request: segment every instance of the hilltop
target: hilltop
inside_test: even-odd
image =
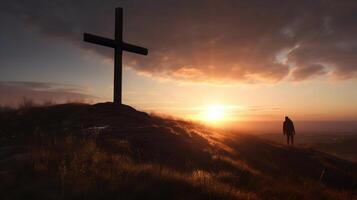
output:
[[[75,199],[79,198],[90,199],[106,198],[133,199],[352,199],[356,199],[357,185],[357,164],[333,156],[310,148],[299,148],[289,147],[252,136],[218,130],[192,122],[155,116],[137,110],[129,106],[110,103],[102,103],[93,105],[81,104],[68,104],[3,110],[0,114],[0,180],[0,191],[4,199],[21,199],[26,198],[49,199]]]

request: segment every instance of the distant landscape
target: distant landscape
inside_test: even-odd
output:
[[[304,133],[296,135],[296,139],[295,142],[298,147],[307,147],[312,148],[329,153],[336,156],[352,161],[357,162],[357,133],[344,133],[342,132],[340,133]],[[282,137],[282,134],[260,134],[259,137],[276,142],[281,143],[286,143],[285,138]]]

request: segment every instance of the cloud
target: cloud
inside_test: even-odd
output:
[[[292,74],[294,80],[302,80],[312,78],[317,74],[324,76],[331,75],[340,79],[357,78],[357,13],[357,2],[353,0],[338,1],[320,0],[313,1],[307,0],[296,1],[292,0],[284,1],[276,0],[264,1],[256,0],[248,1],[226,0],[221,1],[211,0],[181,1],[167,0],[145,1],[134,0],[117,2],[113,0],[101,1],[85,0],[71,1],[67,0],[57,1],[34,1],[9,0],[3,7],[15,17],[24,21],[27,26],[37,30],[50,37],[57,37],[70,42],[81,48],[98,53],[112,60],[112,54],[110,49],[89,44],[84,44],[81,40],[82,32],[88,32],[105,36],[112,37],[114,29],[114,8],[120,6],[124,7],[124,39],[129,42],[144,46],[149,48],[149,57],[131,54],[125,55],[125,64],[145,74],[155,77],[161,77],[184,81],[207,82],[278,82]],[[279,53],[287,49],[291,50],[279,59]]]
[[[301,67],[295,69],[292,74],[293,78],[295,81],[304,80],[310,77],[318,75],[322,75],[326,74],[325,67],[319,64],[313,64],[311,65],[305,66],[305,65]]]
[[[42,103],[46,101],[50,101],[54,103],[62,103],[70,101],[83,102],[88,102],[95,101],[97,98],[93,96],[86,94],[84,89],[77,86],[52,83],[36,82],[27,82],[5,81],[0,81],[0,105],[5,105],[16,106],[21,102],[24,97],[30,99],[36,103]]]

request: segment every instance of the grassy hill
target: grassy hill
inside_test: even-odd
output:
[[[36,107],[27,106],[20,109],[3,109],[0,113],[0,181],[1,199],[22,199],[26,198],[43,199],[97,199],[101,198],[120,199],[357,199],[357,164],[308,148],[291,148],[251,136],[217,130],[187,121],[162,118],[138,111],[128,106],[107,103],[93,105],[79,104],[70,104]]]

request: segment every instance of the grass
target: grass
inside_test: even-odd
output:
[[[16,179],[2,185],[4,199],[21,199],[29,197],[39,199],[76,199],[80,198],[89,199],[107,198],[114,199],[352,199],[352,194],[348,192],[341,192],[328,188],[317,182],[304,180],[303,184],[299,185],[294,184],[288,179],[280,183],[268,176],[259,175],[260,180],[256,182],[254,186],[244,186],[249,183],[232,171],[223,170],[215,172],[198,169],[182,172],[157,163],[149,162],[144,163],[135,161],[130,156],[130,151],[119,154],[108,153],[98,145],[95,137],[81,137],[69,135],[61,137],[43,138],[43,136],[34,139],[28,147],[29,151],[27,163],[23,169],[17,169]]]
[[[321,157],[309,158],[320,154],[310,154],[298,149],[290,149],[243,136],[227,139],[217,139],[212,131],[205,127],[181,121],[161,119],[160,124],[148,128],[144,128],[139,132],[135,129],[127,129],[130,133],[104,135],[95,129],[95,134],[84,134],[66,128],[60,119],[70,119],[70,113],[82,111],[86,105],[69,104],[63,105],[32,107],[23,107],[0,112],[1,131],[0,162],[0,191],[2,199],[308,199],[338,199],[357,199],[356,188],[348,189],[330,187],[323,182],[307,176],[299,170],[285,170],[289,165],[283,165],[290,160],[285,156],[293,155],[298,159],[296,169],[305,166],[303,162],[309,161],[319,164]],[[322,160],[329,165],[328,160]],[[331,167],[341,167],[336,164]],[[346,170],[350,168],[340,168]]]
[[[220,181],[225,176],[230,175],[222,173],[215,174],[199,169],[188,172],[181,172],[156,163],[142,163],[134,162],[131,158],[124,154],[111,154],[104,151],[97,145],[95,138],[80,138],[72,136],[65,137],[48,140],[44,143],[40,142],[36,144],[36,148],[32,148],[30,153],[31,157],[30,161],[31,165],[27,170],[26,174],[38,177],[46,177],[46,187],[55,193],[48,195],[46,189],[38,189],[45,184],[40,181],[37,189],[31,191],[18,193],[18,191],[26,188],[17,188],[17,192],[11,193],[9,197],[21,198],[31,196],[38,198],[49,198],[53,195],[59,198],[68,199],[83,198],[87,199],[108,198],[141,199],[171,199],[175,193],[175,199],[257,199],[256,195],[251,192],[244,192]],[[33,181],[24,179],[24,182]]]

